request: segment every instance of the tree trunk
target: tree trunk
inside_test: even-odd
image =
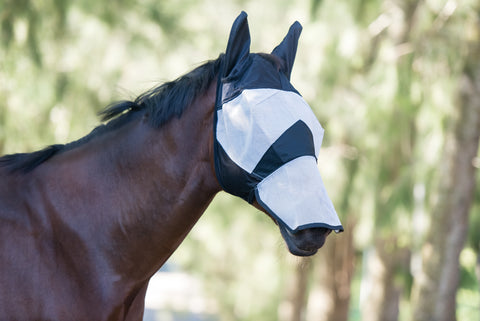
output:
[[[399,241],[400,232],[395,228],[399,223],[400,213],[405,209],[413,208],[413,198],[409,197],[414,185],[414,173],[411,169],[411,165],[414,161],[414,149],[417,137],[416,118],[421,105],[421,101],[412,100],[412,84],[417,77],[413,67],[416,52],[415,43],[416,35],[412,35],[412,30],[416,30],[418,19],[418,10],[421,0],[408,0],[388,3],[390,10],[402,10],[402,18],[395,20],[395,28],[397,32],[390,31],[390,39],[396,46],[397,55],[395,63],[397,81],[395,95],[392,100],[392,106],[389,117],[385,120],[389,125],[381,135],[385,137],[384,145],[378,147],[377,176],[375,183],[374,234],[372,247],[366,260],[366,270],[368,286],[362,294],[361,311],[363,320],[376,321],[397,321],[399,316],[400,299],[404,289],[402,285],[395,281],[399,271],[407,271],[410,260],[410,253],[406,248],[406,244],[401,245]],[[400,198],[396,195],[405,195]],[[411,49],[405,50],[410,45]]]
[[[475,189],[475,168],[473,162],[477,154],[479,142],[480,128],[480,58],[480,39],[476,38],[474,42],[470,43],[463,73],[459,86],[459,98],[457,104],[457,116],[454,120],[454,131],[446,141],[444,149],[445,168],[441,171],[437,203],[432,214],[432,220],[426,242],[422,249],[423,270],[415,280],[412,296],[413,308],[413,321],[445,321],[455,320],[456,294],[459,281],[459,255],[463,248],[468,230],[468,215],[472,202]],[[478,37],[480,30],[477,20],[475,33]]]
[[[312,263],[312,258],[306,257],[308,258],[298,258],[295,263],[295,271],[289,285],[287,287],[287,298],[282,304],[281,308],[279,311],[279,320],[284,321],[301,321],[305,320],[305,309],[308,296],[309,286],[309,280],[311,279]]]
[[[300,321],[304,320],[327,321],[347,321],[348,317],[350,301],[350,286],[354,272],[355,253],[353,239],[355,228],[355,221],[354,214],[344,216],[349,217],[344,223],[345,231],[338,235],[333,235],[328,238],[324,246],[314,258],[300,259],[295,265],[295,275],[287,288],[288,298],[282,305],[280,321]],[[342,201],[339,207],[341,213],[349,212],[349,196],[352,190],[354,178],[357,172],[358,164],[358,159],[346,161],[349,180],[344,188]],[[314,280],[314,290],[309,287],[310,280]]]
[[[478,253],[477,252],[477,257],[475,271],[476,276],[478,285],[480,288],[480,254]]]
[[[307,312],[307,320],[324,321],[347,321],[349,313],[351,283],[354,273],[354,266],[355,258],[353,238],[355,228],[354,224],[348,221],[343,223],[345,224],[345,231],[341,234],[329,239],[325,246],[317,256],[315,263],[316,287],[310,295]]]
[[[393,235],[390,239],[385,237],[377,240],[375,246],[369,251],[365,251],[368,276],[367,274],[361,282],[366,282],[368,286],[362,286],[363,293],[361,298],[362,314],[362,319],[372,321],[393,321],[398,320],[400,305],[400,299],[401,295],[404,290],[402,285],[395,281],[397,270],[407,270],[410,262],[410,250],[400,247],[397,239]]]
[[[342,198],[339,204],[338,209],[345,221],[343,222],[345,229],[343,233],[329,237],[325,245],[319,252],[315,260],[314,273],[315,287],[310,296],[307,311],[307,320],[324,321],[347,321],[349,313],[351,282],[354,274],[355,262],[354,233],[357,219],[354,211],[355,205],[352,205],[350,200],[354,189],[354,182],[358,172],[359,162],[357,155],[351,155],[344,160],[347,180],[341,193]],[[348,146],[350,142],[346,142]]]

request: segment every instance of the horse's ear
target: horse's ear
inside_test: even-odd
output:
[[[290,79],[290,77],[294,62],[298,44],[298,40],[302,30],[301,24],[297,20],[290,28],[287,34],[283,40],[271,53],[281,58],[285,61],[285,68],[281,69],[284,72],[288,79]]]
[[[234,76],[237,72],[241,70],[244,64],[247,60],[249,55],[250,49],[250,36],[248,23],[247,19],[247,15],[243,10],[240,15],[236,19],[232,26],[229,38],[225,55],[225,67],[223,76],[226,77],[230,76]]]

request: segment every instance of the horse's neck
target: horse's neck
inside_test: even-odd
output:
[[[196,222],[220,188],[216,180],[212,164],[212,138],[214,89],[210,88],[206,95],[198,98],[184,113],[181,118],[174,118],[159,129],[152,129],[144,119],[138,119],[110,133],[106,133],[86,144],[51,159],[50,165],[45,167],[49,177],[42,193],[51,210],[73,234],[77,233],[76,239],[91,246],[93,251],[100,250],[105,264],[118,275],[140,279],[150,276],[167,260]]]

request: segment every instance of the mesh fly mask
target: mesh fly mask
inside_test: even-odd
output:
[[[322,227],[337,231],[344,231],[332,203],[327,194],[317,166],[317,161],[324,131],[308,104],[290,83],[290,76],[302,27],[297,21],[293,24],[281,44],[274,49],[271,54],[283,60],[284,65],[280,70],[264,55],[250,53],[250,37],[246,13],[242,12],[233,24],[218,80],[214,132],[215,169],[218,180],[225,191],[242,198],[251,203],[255,200],[276,219],[278,223],[293,232],[312,227]]]

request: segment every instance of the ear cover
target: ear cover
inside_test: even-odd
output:
[[[239,74],[243,69],[243,68],[248,61],[250,50],[250,36],[247,15],[243,10],[235,20],[231,30],[225,55],[225,63],[223,73],[224,77],[232,78]]]
[[[281,70],[284,72],[288,79],[290,79],[291,73],[293,66],[297,49],[298,44],[298,40],[302,30],[301,24],[297,20],[290,28],[287,34],[283,40],[271,53],[275,55],[285,61],[285,68]]]

